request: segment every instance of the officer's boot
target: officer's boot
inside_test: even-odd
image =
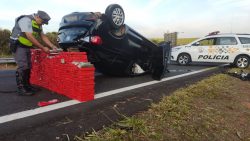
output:
[[[34,94],[33,92],[26,89],[25,86],[25,76],[23,71],[21,72],[16,71],[16,77],[17,89],[18,87],[17,93],[22,96],[30,96]]]
[[[28,69],[24,71],[25,77],[25,85],[26,89],[33,92],[34,93],[39,91],[40,89],[33,87],[30,83],[30,77],[31,69]]]

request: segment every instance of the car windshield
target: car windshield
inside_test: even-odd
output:
[[[208,46],[216,44],[215,43],[215,38],[208,38],[204,39],[194,43],[193,46]]]

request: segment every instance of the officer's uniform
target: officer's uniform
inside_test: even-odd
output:
[[[30,77],[31,63],[31,53],[30,49],[34,47],[33,46],[32,42],[27,39],[25,33],[25,32],[32,33],[34,37],[38,37],[43,31],[42,30],[42,26],[39,26],[36,22],[34,18],[34,14],[32,15],[23,15],[17,18],[13,29],[12,32],[10,39],[12,41],[12,45],[11,49],[14,55],[15,60],[17,64],[16,79],[18,91],[19,94],[24,95],[30,95],[34,94],[34,92],[29,82]],[[46,13],[42,11],[38,11],[38,16],[48,22],[50,18],[47,13]]]

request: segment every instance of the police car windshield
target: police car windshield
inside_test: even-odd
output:
[[[205,46],[214,45],[215,43],[215,38],[208,38],[204,39],[194,43],[193,46]]]

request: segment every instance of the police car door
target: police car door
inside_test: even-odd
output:
[[[217,56],[214,56],[214,60],[216,60],[216,62],[227,62],[229,63],[234,61],[234,59],[236,56],[239,49],[237,43],[238,45],[238,43],[235,37],[231,36],[233,37],[218,37],[216,41],[216,53],[215,55]]]
[[[216,38],[213,38],[210,37],[203,39],[193,44],[192,46],[196,46],[194,47],[196,48],[192,58],[192,61],[205,62],[211,62],[211,56],[209,55],[211,50],[215,48],[215,44]]]

